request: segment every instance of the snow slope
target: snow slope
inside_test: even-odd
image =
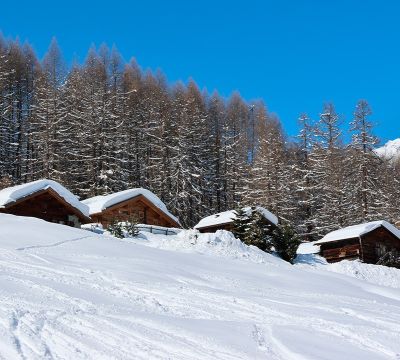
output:
[[[346,275],[307,265],[292,266],[271,255],[241,244],[228,233],[221,231],[214,235],[183,231],[174,237],[143,233],[140,238],[122,240],[35,219],[0,214],[0,359],[277,359],[283,360],[326,359],[400,359],[400,289],[377,285]]]

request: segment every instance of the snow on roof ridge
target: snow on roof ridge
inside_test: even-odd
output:
[[[108,208],[121,202],[137,196],[142,195],[168,216],[179,224],[179,219],[173,215],[169,212],[166,206],[155,194],[148,190],[143,188],[133,188],[105,195],[100,195],[81,201],[89,207],[89,212],[91,215],[99,213]]]
[[[61,197],[70,205],[81,212],[85,216],[89,217],[89,210],[88,206],[79,201],[78,197],[72,193],[67,189],[59,183],[53,180],[45,179],[38,180],[18,185],[0,190],[0,207],[3,208],[7,205],[37,192],[43,190],[50,188],[54,191]]]
[[[212,226],[220,225],[232,222],[236,218],[236,214],[235,210],[228,210],[226,211],[210,215],[200,220],[198,224],[194,226],[194,229],[197,229]],[[256,210],[260,212],[267,219],[276,226],[278,223],[278,218],[273,214],[265,208],[260,206],[256,206]],[[246,213],[252,208],[250,207],[244,207],[243,209]]]
[[[347,239],[356,238],[368,233],[382,226],[384,227],[394,235],[400,239],[400,230],[388,222],[384,220],[380,220],[361,224],[354,225],[339,229],[331,232],[325,235],[322,239],[315,242],[317,245],[322,243]]]

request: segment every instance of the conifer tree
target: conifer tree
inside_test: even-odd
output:
[[[233,219],[233,229],[232,231],[234,235],[242,241],[245,242],[251,219],[250,218],[248,212],[243,208],[239,207],[233,212],[235,212],[235,216]]]
[[[270,241],[273,245],[274,250],[280,258],[288,262],[293,263],[294,259],[295,259],[297,250],[301,242],[300,237],[295,233],[294,228],[287,224],[285,224],[277,227],[273,230]]]

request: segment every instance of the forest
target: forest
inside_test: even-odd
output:
[[[206,215],[247,205],[264,206],[279,217],[281,221],[290,224],[309,241],[337,228],[371,220],[398,221],[400,204],[399,163],[376,156],[374,149],[380,141],[375,137],[372,111],[366,100],[360,100],[355,106],[352,119],[342,119],[332,103],[323,104],[319,118],[313,120],[306,114],[299,114],[299,135],[293,139],[286,136],[279,119],[269,112],[263,100],[245,101],[237,91],[228,98],[199,89],[194,80],[170,84],[161,71],[142,70],[134,59],[125,62],[115,47],[110,49],[105,45],[90,48],[84,62],[66,66],[56,40],[52,41],[44,58],[40,61],[31,46],[14,40],[0,39],[0,188],[43,178],[59,181],[82,199],[134,187],[144,187],[158,195],[186,227],[191,227]],[[343,121],[347,121],[350,134],[344,134]]]

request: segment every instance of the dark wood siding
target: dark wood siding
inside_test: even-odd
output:
[[[354,238],[352,239],[348,239],[331,242],[321,243],[320,245],[321,255],[329,262],[335,262],[340,261],[346,259],[355,259],[360,257],[361,250],[360,249],[360,243],[358,238]]]
[[[384,227],[382,226],[362,236],[361,239],[357,238],[340,240],[319,244],[321,255],[329,262],[335,262],[347,259],[354,259],[359,258],[364,262],[374,264],[379,260],[380,256],[389,251],[394,250],[400,251],[400,240]]]
[[[153,225],[168,227],[181,227],[177,223],[164,214],[162,211],[155,207],[150,205],[144,198],[140,196],[113,206],[108,209],[106,209],[101,213],[92,215],[93,220],[100,223],[106,228],[113,220],[120,221],[129,221],[135,218],[139,223]]]
[[[361,237],[362,249],[362,260],[367,263],[375,263],[379,260],[380,256],[389,251],[393,250],[400,251],[400,240],[384,227],[380,227]]]
[[[229,223],[225,224],[222,224],[211,226],[201,228],[197,229],[202,233],[214,233],[218,230],[223,230],[232,231],[233,227],[233,223]]]
[[[5,208],[0,210],[0,212],[21,216],[36,217],[49,222],[65,224],[71,226],[78,226],[82,223],[88,222],[90,220],[82,216],[77,212],[72,210],[70,206],[60,199],[50,190],[44,190],[21,199],[16,202],[9,205]],[[78,223],[71,222],[71,216],[76,216]]]

